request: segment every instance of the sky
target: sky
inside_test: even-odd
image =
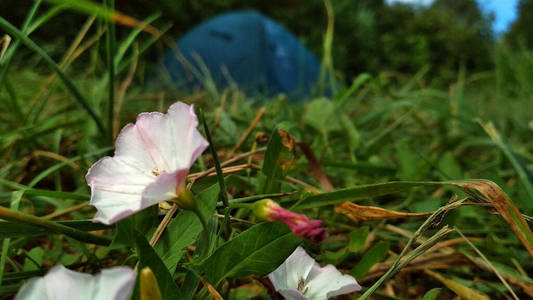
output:
[[[508,28],[511,23],[517,18],[517,10],[518,0],[476,0],[479,4],[484,13],[493,13],[495,18],[493,24],[493,29],[496,34],[501,34],[505,32]],[[388,3],[393,3],[397,2],[408,3],[423,5],[430,5],[433,1],[431,0],[387,0]]]

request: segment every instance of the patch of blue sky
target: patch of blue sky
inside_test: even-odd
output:
[[[519,0],[477,0],[480,7],[485,14],[491,14],[495,17],[492,25],[493,30],[498,36],[508,30],[509,27],[516,18],[518,13],[517,8]],[[425,6],[430,5],[434,0],[387,0],[387,4],[398,3],[402,3]]]

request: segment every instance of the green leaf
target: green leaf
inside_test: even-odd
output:
[[[135,245],[135,238],[133,234],[133,230],[134,228],[133,223],[128,217],[116,223],[116,233],[113,239],[111,244],[109,246],[110,249],[118,249],[126,247],[130,247]]]
[[[422,160],[420,156],[412,150],[407,141],[396,145],[399,166],[397,175],[399,179],[404,180],[417,180],[421,179],[425,177],[425,173],[429,170],[429,165],[426,161]]]
[[[157,205],[150,207],[145,209],[137,213],[119,221],[116,226],[117,228],[117,232],[110,246],[109,247],[113,249],[120,248],[127,246],[135,246],[135,232],[138,232],[144,236],[146,236],[151,230],[157,226],[158,219],[157,214],[158,210]]]
[[[277,178],[281,177],[280,157],[283,149],[282,140],[281,136],[279,134],[278,128],[275,128],[272,132],[264,155],[264,159],[262,168],[262,172],[266,177],[266,181],[263,189],[263,193],[270,193],[279,191],[279,183],[275,182]]]
[[[352,121],[348,119],[348,118],[345,114],[341,114],[339,117],[340,122],[343,128],[347,138],[348,142],[348,144],[351,154],[357,149],[360,145],[361,138],[359,133]]]
[[[510,146],[506,143],[492,123],[493,122],[485,123],[479,121],[480,124],[486,132],[490,137],[493,142],[498,146],[507,158],[511,163],[517,174],[523,187],[525,190],[527,195],[527,199],[521,200],[521,204],[528,208],[528,210],[533,210],[533,184],[530,175],[524,165],[520,160],[513,152]]]
[[[134,229],[133,230],[137,252],[139,256],[139,265],[138,270],[141,270],[146,267],[149,267],[152,271],[157,279],[163,300],[178,299],[182,299],[178,287],[172,277],[165,265],[155,251],[150,245],[143,235]]]
[[[199,265],[192,267],[196,270],[201,272],[207,281],[216,286],[225,278],[240,278],[254,274],[261,277],[266,275],[278,267],[294,250],[302,241],[302,239],[292,234],[285,224],[277,222],[272,223],[268,222],[256,225],[245,231],[236,237],[224,244],[219,248],[209,257]]]
[[[424,295],[423,300],[436,300],[440,293],[442,289],[443,288],[433,288]]]
[[[333,102],[325,98],[317,98],[312,101],[309,105],[305,114],[304,120],[306,124],[321,133],[340,128],[337,118],[333,117],[335,110],[335,106]]]
[[[184,281],[180,290],[180,291],[182,295],[182,299],[193,299],[194,295],[195,294],[200,283],[200,278],[192,271],[188,271],[185,276]]]
[[[354,253],[359,251],[363,248],[369,233],[369,228],[368,226],[364,226],[352,231],[349,235],[349,243],[348,245],[349,251],[354,252]]]
[[[452,151],[446,151],[438,163],[438,169],[442,172],[441,177],[444,180],[455,179],[459,179],[463,178],[462,170],[459,164],[455,158]]]
[[[387,255],[390,245],[388,241],[380,241],[366,252],[362,258],[357,264],[350,272],[350,274],[359,280],[363,278],[373,265],[382,261]]]
[[[200,221],[196,215],[190,211],[180,211],[178,215],[170,222],[164,233],[159,240],[155,247],[156,252],[158,253],[167,268],[172,274],[185,251],[185,247],[192,245],[203,229]],[[196,200],[200,211],[208,220],[211,217],[215,209],[219,191],[219,185],[213,185],[196,196]]]
[[[41,247],[35,247],[28,252],[27,256],[24,261],[23,270],[24,271],[30,271],[39,270],[41,267],[44,251]]]
[[[407,190],[417,186],[434,186],[439,185],[439,183],[431,182],[417,182],[406,181],[402,182],[393,182],[355,186],[350,188],[340,189],[336,191],[309,196],[298,204],[298,209],[321,207],[323,206],[339,204],[347,201],[352,202],[359,200],[371,198],[396,193]]]

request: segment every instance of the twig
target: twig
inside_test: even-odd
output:
[[[32,154],[36,157],[42,156],[50,158],[63,162],[67,162],[69,166],[76,170],[79,169],[79,166],[75,163],[71,161],[72,162],[68,162],[70,160],[72,160],[68,158],[59,154],[47,151],[38,150],[34,150]]]
[[[462,204],[461,200],[452,203],[440,208],[431,215],[417,230],[407,243],[393,263],[390,269],[373,284],[359,299],[362,300],[368,299],[385,281],[391,277],[402,268],[408,264],[414,259],[424,253],[436,244],[441,239],[454,230],[452,230],[445,226],[435,234],[424,242],[419,247],[408,253],[407,252],[411,246],[423,233],[427,229],[432,226],[437,222],[450,210],[458,207]]]
[[[260,170],[260,167],[254,164],[240,164],[242,165],[238,165],[227,167],[222,169],[223,174],[230,174],[242,171],[247,169],[251,169]],[[212,176],[216,175],[216,171],[212,170],[211,172],[207,173],[201,172],[203,173],[198,174],[198,173],[189,175],[188,178],[194,182],[198,181],[199,178],[203,178],[208,176]]]
[[[178,208],[177,204],[173,204],[169,211],[165,214],[165,216],[161,222],[158,226],[154,234],[150,240],[149,244],[153,247],[154,247],[157,242],[168,225],[173,216],[176,212]]]
[[[240,138],[237,143],[230,151],[226,156],[227,158],[231,158],[238,149],[244,142],[251,133],[257,124],[258,124],[265,112],[265,107],[261,107],[253,121],[251,122],[249,126]]]
[[[467,237],[463,235],[463,233],[456,227],[455,226],[455,231],[468,243],[470,247],[474,249],[474,250],[488,265],[496,275],[509,291],[515,300],[519,300],[519,299],[507,282],[500,273],[484,255],[478,248],[473,245]]]
[[[266,147],[262,147],[253,151],[247,152],[236,156],[221,163],[220,166],[223,167],[240,160],[261,152],[264,152],[266,149]],[[189,174],[188,178],[194,178],[193,183],[202,178],[207,176],[212,173],[216,171],[215,167],[213,167],[203,172],[190,174]]]
[[[88,206],[89,204],[89,202],[85,202],[80,204],[72,206],[64,210],[46,215],[40,218],[47,220],[50,220],[63,215],[68,214],[72,212],[83,208]]]
[[[242,223],[253,225],[257,224],[256,223],[243,219],[238,218],[230,216],[230,220]],[[218,218],[222,218],[226,217],[224,215],[215,213],[215,214],[212,215]]]
[[[295,178],[288,176],[286,176],[285,179],[287,181],[294,184],[300,185],[310,190],[314,193],[321,193],[321,191],[317,188],[307,183]]]

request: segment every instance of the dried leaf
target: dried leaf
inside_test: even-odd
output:
[[[314,176],[320,185],[325,189],[329,191],[333,191],[334,189],[333,185],[332,185],[327,176],[323,170],[319,161],[312,150],[309,145],[303,142],[298,142],[297,144],[300,148],[306,157],[306,158],[309,163],[311,172]]]
[[[383,208],[371,206],[364,206],[358,205],[350,202],[346,202],[339,205],[335,206],[335,212],[340,214],[344,214],[355,222],[373,220],[381,219],[398,218],[402,218],[419,217],[431,215],[434,212],[420,213],[408,213],[400,212],[389,210]]]
[[[210,295],[216,300],[224,300],[223,298],[217,291],[214,287],[202,278],[200,278],[200,279],[202,283],[207,289]]]
[[[293,152],[296,146],[296,143],[294,139],[287,131],[280,129],[278,129],[278,133],[282,138],[282,144],[289,149],[289,151]]]
[[[476,190],[489,200],[490,202],[519,238],[531,256],[533,256],[533,234],[531,230],[520,212],[498,185],[491,181],[487,180],[478,180],[461,183],[452,183],[452,184],[463,188]]]

